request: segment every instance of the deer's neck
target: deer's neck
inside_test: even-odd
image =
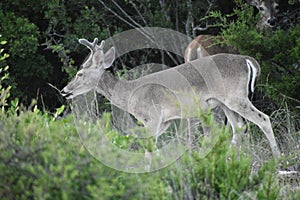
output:
[[[126,108],[127,103],[128,93],[126,89],[128,85],[128,81],[120,80],[110,73],[111,72],[104,71],[103,75],[99,81],[97,88],[97,92],[101,94],[107,98],[111,103],[112,104],[124,110],[128,110]]]

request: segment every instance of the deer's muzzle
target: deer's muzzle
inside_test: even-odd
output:
[[[63,95],[66,99],[70,99],[73,93],[71,93],[73,92],[65,88],[64,87],[61,91],[62,97]]]

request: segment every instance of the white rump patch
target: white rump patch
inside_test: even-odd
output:
[[[251,82],[251,92],[254,92],[254,86],[257,73],[257,69],[256,68],[253,64],[249,59],[246,59],[246,63],[248,67],[249,71],[248,78],[248,84],[250,80]],[[252,73],[252,79],[251,76],[251,71]]]

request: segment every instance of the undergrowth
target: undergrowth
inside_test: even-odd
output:
[[[0,139],[0,199],[7,199],[126,199],[281,199],[280,189],[277,178],[278,165],[271,160],[262,161],[258,169],[254,170],[253,164],[254,159],[246,148],[239,153],[235,148],[229,148],[231,134],[229,129],[224,129],[215,146],[206,157],[202,158],[196,148],[186,152],[181,159],[170,166],[157,172],[141,174],[131,174],[117,171],[106,166],[92,157],[82,145],[77,134],[72,115],[58,120],[53,119],[53,115],[44,113],[33,107],[32,111],[28,110],[21,110],[18,115],[11,115],[1,112],[0,117],[1,122]],[[284,193],[285,199],[298,193]]]

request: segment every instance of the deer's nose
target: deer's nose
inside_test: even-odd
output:
[[[67,88],[63,88],[61,91],[62,96],[67,97],[71,95],[72,95],[72,91],[68,90]]]
[[[274,18],[269,18],[267,21],[267,23],[271,26],[275,26],[276,22],[276,19]]]

